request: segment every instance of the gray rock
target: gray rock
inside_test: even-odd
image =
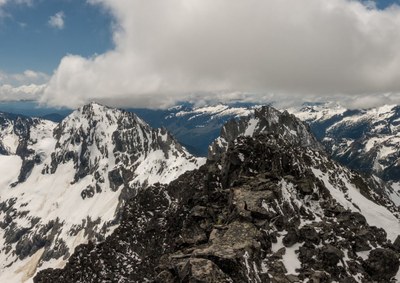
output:
[[[379,248],[371,251],[368,258],[365,262],[364,267],[368,274],[375,280],[389,280],[396,275],[399,269],[399,254],[391,250]]]
[[[299,229],[300,239],[306,242],[309,242],[318,245],[320,242],[320,238],[317,232],[314,227],[307,225]]]
[[[184,272],[182,272],[183,276],[180,280],[181,282],[198,283],[233,283],[233,280],[220,269],[216,264],[209,260],[200,258],[190,258],[184,268]]]
[[[320,256],[322,261],[325,265],[330,267],[335,266],[339,263],[339,262],[344,256],[343,252],[337,248],[331,245],[327,245],[322,249],[321,254]]]
[[[289,229],[287,234],[284,237],[282,241],[285,247],[290,247],[297,243],[299,239],[298,234],[296,230],[292,228],[293,229]]]
[[[175,283],[175,277],[168,271],[165,270],[158,274],[154,281],[156,282],[154,283]]]
[[[397,237],[393,243],[393,246],[396,251],[400,252],[400,235],[398,236]]]

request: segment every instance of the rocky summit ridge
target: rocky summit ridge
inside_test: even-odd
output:
[[[138,192],[127,201],[121,215],[121,224],[100,244],[92,242],[78,246],[63,269],[54,268],[40,271],[33,282],[157,282],[162,283],[187,282],[391,282],[400,279],[399,273],[400,229],[398,208],[386,195],[378,182],[364,177],[332,160],[322,149],[307,127],[293,116],[264,106],[252,117],[229,123],[224,127],[220,138],[210,148],[210,157],[205,165],[196,170],[185,173],[169,184],[156,184]]]

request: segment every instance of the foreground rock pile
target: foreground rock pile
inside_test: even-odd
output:
[[[142,191],[127,204],[121,225],[105,242],[95,246],[91,244],[79,246],[64,269],[41,271],[34,282],[110,282],[141,282],[145,280],[157,282],[299,282],[309,280],[316,282],[356,282],[360,280],[385,282],[397,274],[399,267],[398,246],[388,241],[384,230],[368,224],[364,216],[344,208],[332,196],[327,188],[312,172],[310,168],[315,165],[315,155],[319,156],[319,169],[329,171],[338,165],[315,152],[286,144],[277,137],[261,135],[255,138],[241,137],[228,150],[219,162],[210,162],[199,170],[187,173],[168,186],[156,186]]]

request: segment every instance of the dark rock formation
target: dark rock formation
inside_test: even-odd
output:
[[[364,263],[365,269],[370,276],[375,280],[385,280],[389,281],[392,277],[396,275],[399,269],[399,263],[400,265],[399,259],[400,255],[394,251],[387,249],[378,248],[371,251],[368,258]]]

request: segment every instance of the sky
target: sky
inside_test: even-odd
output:
[[[390,103],[400,103],[400,9],[398,0],[361,1],[351,0],[164,0],[0,0],[0,100],[34,99],[48,105],[75,108],[92,100],[115,106],[165,108],[185,100],[198,103],[235,101],[260,102],[275,102],[285,104],[299,104],[306,101],[343,101],[347,106],[364,108]]]

